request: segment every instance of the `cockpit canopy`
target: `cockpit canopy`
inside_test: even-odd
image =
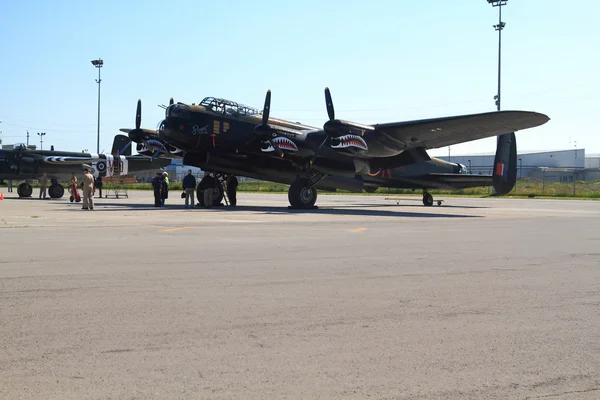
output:
[[[240,104],[229,100],[218,98],[210,97],[206,97],[198,104],[215,112],[230,115],[256,115],[261,113],[258,109]]]

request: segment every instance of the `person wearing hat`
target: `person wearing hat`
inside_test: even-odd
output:
[[[162,173],[161,190],[161,206],[164,207],[165,205],[165,201],[168,197],[169,187],[169,181],[168,174],[166,171]]]
[[[94,206],[93,200],[93,196],[95,192],[94,182],[94,178],[87,168],[84,169],[83,190],[83,204],[82,209],[86,209],[93,210]]]

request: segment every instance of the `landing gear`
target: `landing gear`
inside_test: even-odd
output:
[[[19,197],[31,197],[33,191],[32,186],[28,183],[24,182],[18,185],[17,192]]]
[[[426,191],[423,194],[423,202],[424,206],[432,206],[434,202],[433,197],[431,194]]]
[[[309,179],[305,178],[298,178],[293,182],[289,188],[288,195],[288,199],[290,204],[292,208],[303,209],[309,209],[313,208],[316,202],[317,198],[317,189],[311,184]]]
[[[223,199],[224,195],[223,191],[222,186],[218,179],[214,177],[209,175],[204,177],[200,182],[197,187],[196,193],[198,202],[202,207],[206,206],[204,196],[204,190],[211,188],[213,189],[212,196],[212,202],[211,206],[216,206],[220,205]]]
[[[48,190],[50,198],[61,198],[64,194],[64,189],[61,185],[53,183],[49,188],[49,190]]]

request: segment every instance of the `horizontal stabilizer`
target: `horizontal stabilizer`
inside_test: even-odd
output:
[[[517,150],[515,132],[499,136],[495,158],[492,178],[495,191],[499,195],[503,195],[507,194],[512,190],[516,183],[517,175]]]

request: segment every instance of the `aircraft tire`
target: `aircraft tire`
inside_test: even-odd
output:
[[[316,202],[317,198],[317,189],[314,187],[310,187],[309,180],[304,178],[301,178],[294,181],[290,186],[288,192],[288,199],[290,204],[292,208],[303,209],[309,209],[313,208]]]
[[[52,185],[50,186],[48,191],[51,198],[61,198],[64,194],[64,188],[60,185],[56,184],[58,185]]]
[[[20,184],[17,188],[17,192],[19,197],[31,197],[33,190],[32,186],[25,182]]]
[[[432,206],[434,203],[433,196],[429,193],[425,193],[423,196],[423,202],[424,206]]]
[[[215,182],[215,178],[211,176],[208,176],[203,178],[197,186],[196,192],[198,203],[203,207],[205,206],[204,197],[204,188],[209,187],[213,187],[212,205],[217,206],[223,201],[224,195],[221,185]]]

